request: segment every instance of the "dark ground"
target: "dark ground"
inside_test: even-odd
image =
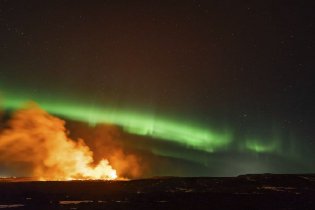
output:
[[[8,208],[13,210],[22,209],[74,209],[156,209],[258,209],[315,209],[315,175],[279,175],[263,174],[261,175],[243,175],[238,177],[222,178],[189,178],[167,177],[137,180],[127,181],[94,181],[38,182],[25,179],[2,179],[0,182],[0,209]]]

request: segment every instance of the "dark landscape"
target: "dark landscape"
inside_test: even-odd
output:
[[[197,177],[191,178],[169,177],[161,177],[146,179],[123,181],[65,181],[61,182],[55,181],[42,182],[24,178],[2,179],[0,183],[0,209],[19,209],[315,209],[315,174],[295,175],[284,175],[262,174],[260,175],[243,175],[236,177],[217,178]]]

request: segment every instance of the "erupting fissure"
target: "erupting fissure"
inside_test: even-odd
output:
[[[56,117],[52,116],[34,104],[30,104],[25,108],[15,112],[9,121],[7,128],[1,131],[0,136],[0,162],[10,166],[21,173],[25,172],[39,180],[70,180],[103,179],[105,180],[117,178],[116,170],[109,164],[108,160],[104,159],[97,164],[94,163],[93,157],[93,153],[82,139],[75,141],[69,138],[67,135],[64,121]]]

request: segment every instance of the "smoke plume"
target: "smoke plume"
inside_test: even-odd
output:
[[[34,104],[30,104],[25,108],[15,112],[0,133],[0,164],[13,173],[34,177],[40,180],[61,180],[84,179],[116,179],[116,172],[106,159],[99,159],[98,164],[93,161],[93,153],[83,140],[74,141],[68,137],[64,121],[49,114]]]

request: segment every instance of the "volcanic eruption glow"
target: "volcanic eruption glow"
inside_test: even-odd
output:
[[[82,139],[75,141],[67,137],[64,121],[49,114],[33,104],[25,109],[15,112],[8,124],[8,128],[1,132],[0,137],[0,162],[5,163],[11,166],[17,167],[18,170],[24,170],[29,171],[29,174],[39,180],[73,180],[98,179],[111,180],[117,178],[116,170],[112,168],[107,159],[103,159],[96,165],[93,160],[93,153]]]

